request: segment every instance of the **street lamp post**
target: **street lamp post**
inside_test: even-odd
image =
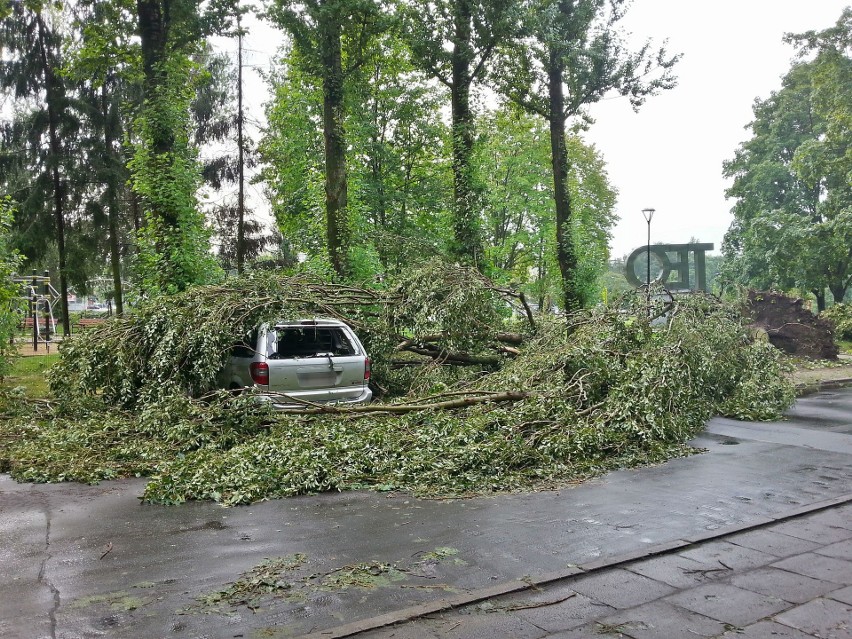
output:
[[[647,304],[650,308],[651,291],[650,286],[650,236],[651,221],[655,212],[655,208],[647,208],[642,209],[642,213],[647,223],[647,242],[646,267]]]

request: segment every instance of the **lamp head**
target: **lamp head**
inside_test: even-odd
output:
[[[653,216],[655,212],[655,208],[644,208],[646,209],[642,209],[642,213],[647,222],[650,223]]]

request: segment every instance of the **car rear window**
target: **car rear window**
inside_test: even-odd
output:
[[[333,327],[312,327],[276,327],[277,338],[276,357],[281,358],[312,357],[320,355],[344,356],[357,354],[357,350],[341,328]]]

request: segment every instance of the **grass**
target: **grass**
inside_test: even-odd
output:
[[[10,372],[2,382],[2,386],[8,388],[23,387],[28,398],[44,398],[50,396],[45,373],[60,359],[56,349],[52,349],[52,353],[48,354],[19,357],[13,360]]]
[[[852,340],[837,340],[837,344],[841,352],[848,354],[852,354]]]

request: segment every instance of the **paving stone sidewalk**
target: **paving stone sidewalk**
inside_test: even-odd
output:
[[[420,618],[407,623],[360,633],[357,639],[537,639],[543,637],[570,639],[625,637],[636,639],[675,639],[683,637],[722,637],[726,639],[852,639],[852,502],[740,533],[736,533],[653,557],[565,579],[535,590],[502,596],[455,610]]]

